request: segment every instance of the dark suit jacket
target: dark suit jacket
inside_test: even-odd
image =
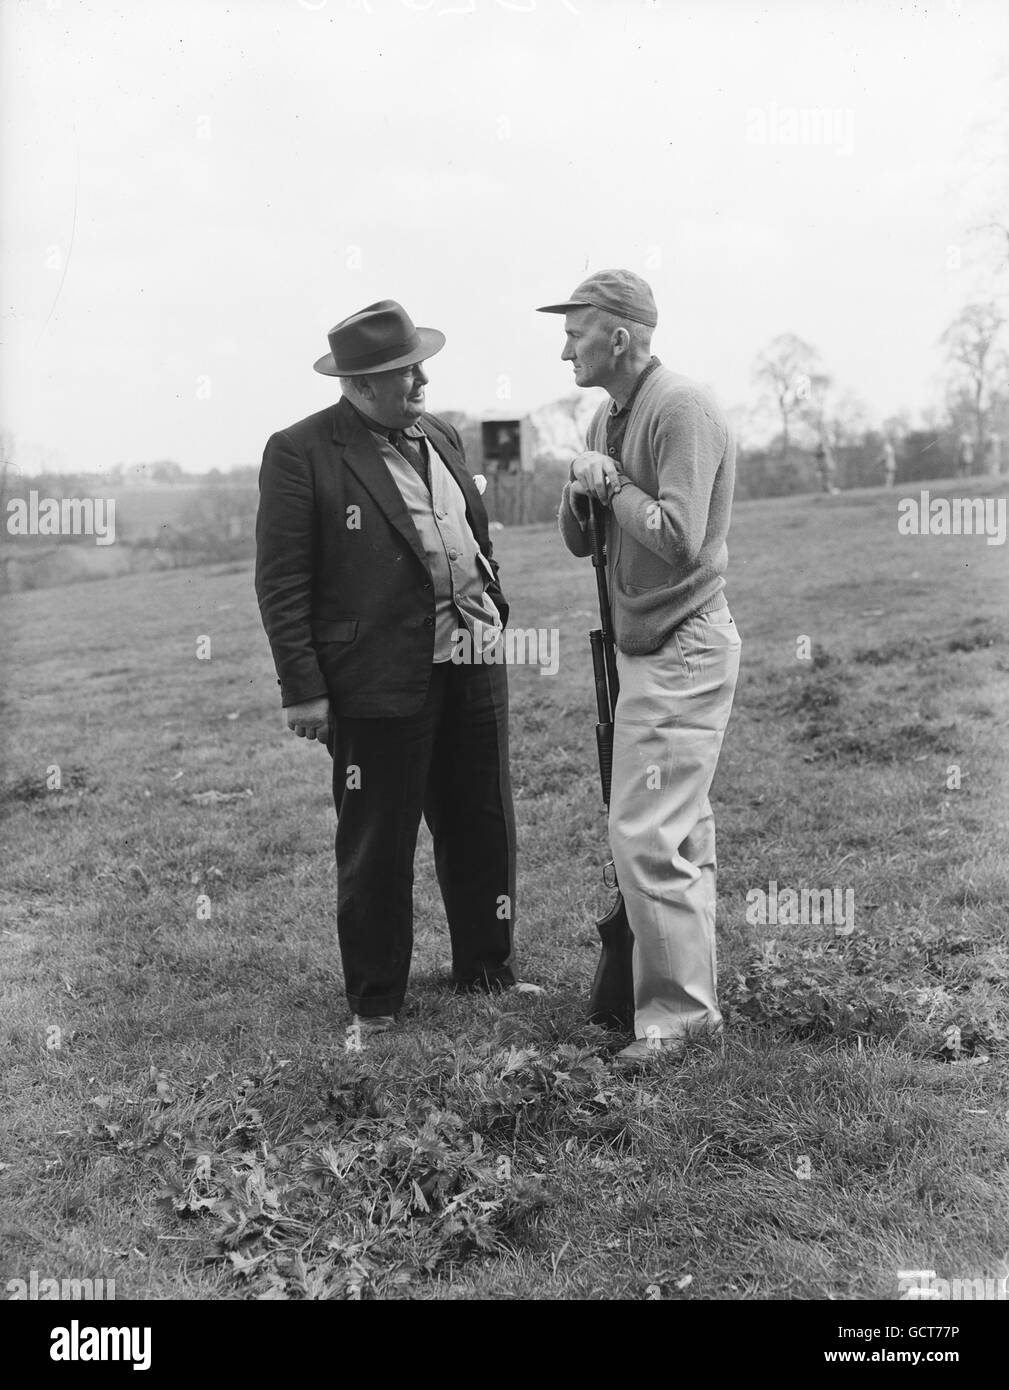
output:
[[[435,608],[432,578],[417,530],[371,434],[347,400],[341,401],[271,436],[266,445],[260,476],[260,502],[257,519],[256,591],[286,706],[329,695],[335,714],[350,717],[397,717],[417,712],[428,691],[434,650]],[[420,421],[463,492],[469,526],[496,576],[488,591],[505,622],[509,611],[497,581],[485,508],[466,466],[459,433],[447,423],[425,413]]]

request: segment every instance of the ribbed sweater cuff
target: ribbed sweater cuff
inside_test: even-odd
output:
[[[716,611],[727,604],[724,588],[718,591],[709,599],[704,602],[691,616]]]

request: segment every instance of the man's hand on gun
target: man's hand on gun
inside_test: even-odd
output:
[[[318,699],[287,707],[284,711],[288,728],[298,736],[316,740],[326,745],[328,738],[330,719],[330,705],[327,696]]]
[[[571,489],[573,493],[597,498],[603,505],[608,505],[612,492],[612,488],[620,474],[613,460],[600,452],[591,450],[578,455],[572,463],[571,476]]]

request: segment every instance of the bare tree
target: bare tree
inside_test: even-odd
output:
[[[986,422],[991,395],[1004,380],[1009,370],[1009,360],[1002,344],[1007,320],[1002,310],[992,300],[966,305],[945,331],[941,340],[952,370],[951,398],[968,399],[970,418],[979,459],[984,454]]]
[[[819,415],[817,397],[822,400],[829,382],[823,373],[818,354],[815,348],[794,334],[783,334],[776,337],[757,358],[753,370],[753,376],[766,402],[773,405],[781,419],[782,457],[786,457],[790,448],[792,428],[796,420]]]

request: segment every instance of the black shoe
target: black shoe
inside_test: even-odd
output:
[[[361,1016],[354,1013],[351,1024],[347,1028],[348,1033],[356,1029],[359,1035],[371,1035],[387,1032],[396,1028],[397,1021],[394,1015]]]

